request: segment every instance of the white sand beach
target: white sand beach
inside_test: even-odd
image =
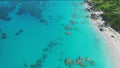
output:
[[[109,57],[113,59],[113,64],[114,62],[113,66],[114,64],[114,68],[120,68],[120,34],[118,33],[110,27],[103,27],[104,31],[100,31],[98,25],[99,27],[99,24],[103,23],[103,21],[99,19],[100,20],[95,20],[91,19],[91,21],[94,23],[92,23],[95,27],[100,33],[106,41],[107,45],[108,49],[109,47],[109,50],[108,54],[109,52],[108,56],[111,56]],[[85,4],[87,8],[90,7],[89,5]],[[98,13],[98,12],[97,11],[97,13]]]
[[[110,29],[113,29],[111,27],[105,28],[104,26],[104,30],[106,30],[101,32],[99,29],[98,24],[99,23],[95,23],[99,21],[95,20],[92,20],[93,24],[97,30],[99,30],[100,33],[106,41],[106,42],[108,46],[107,46],[109,49],[108,54],[109,52],[108,56],[111,56],[109,57],[113,59],[114,67],[115,68],[120,68],[120,60],[119,62],[120,58],[120,35],[118,35],[114,33],[116,31],[112,32],[114,31]],[[110,37],[113,36],[115,37]],[[102,22],[102,21],[101,20],[101,22]]]

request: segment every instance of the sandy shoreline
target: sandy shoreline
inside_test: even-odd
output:
[[[120,34],[115,31],[110,27],[105,28],[107,27],[103,27],[104,30],[106,30],[101,32],[99,29],[98,25],[103,22],[100,20],[92,20],[91,18],[92,23],[94,26],[100,33],[103,37],[106,42],[107,46],[109,49],[108,54],[109,52],[108,56],[111,56],[109,57],[113,59],[113,64],[114,62],[113,66],[114,64],[114,68],[120,68]],[[87,8],[90,7],[89,5],[85,4]],[[115,36],[113,37],[110,36]]]
[[[117,40],[116,42],[116,39],[112,38],[111,35],[117,36],[110,30],[108,29],[110,28],[105,28],[104,27],[105,31],[101,32],[99,29],[97,24],[96,23],[97,21],[91,19],[92,23],[94,26],[99,32],[103,37],[106,42],[107,46],[109,50],[108,51],[108,56],[111,56],[108,58],[112,58],[113,60],[114,65],[113,63],[114,67],[115,68],[120,68],[120,60],[119,62],[120,58],[120,44]]]

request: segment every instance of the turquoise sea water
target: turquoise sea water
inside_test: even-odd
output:
[[[70,58],[73,60],[75,60],[80,56],[84,58],[89,57],[95,62],[95,65],[91,65],[87,62],[84,61],[86,65],[85,68],[112,68],[111,62],[107,59],[108,57],[104,54],[108,54],[105,52],[105,43],[103,39],[99,33],[94,29],[88,17],[86,16],[90,13],[86,11],[85,10],[85,6],[83,1],[49,1],[45,2],[45,5],[42,5],[44,3],[41,1],[39,1],[41,5],[36,6],[42,8],[41,9],[42,13],[41,12],[41,17],[42,21],[38,18],[36,18],[27,12],[23,14],[20,15],[16,15],[16,14],[20,8],[18,4],[15,9],[15,10],[10,13],[9,12],[9,17],[11,17],[11,21],[0,20],[0,27],[1,29],[0,34],[5,33],[8,37],[4,39],[0,39],[0,68],[71,68],[63,62],[66,58]],[[26,9],[28,8],[29,10],[35,6],[37,5],[35,1],[28,1],[24,3],[26,4],[25,10]],[[83,68],[79,66],[81,65],[72,65],[72,68]],[[20,30],[24,31],[19,34],[20,35],[14,35]],[[34,9],[30,10],[37,13],[41,11]],[[66,30],[65,26],[70,26],[70,29]],[[40,65],[39,65],[35,67],[35,64],[40,62]],[[67,36],[66,32],[70,32],[72,34],[68,35]],[[39,18],[39,14],[35,14],[38,15]],[[33,15],[35,15],[34,12]]]

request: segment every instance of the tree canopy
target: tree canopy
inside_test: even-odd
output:
[[[103,10],[104,12],[102,16],[103,16],[103,19],[107,20],[107,22],[108,24],[106,25],[110,26],[117,31],[120,32],[120,0],[92,0],[93,6],[96,10]]]

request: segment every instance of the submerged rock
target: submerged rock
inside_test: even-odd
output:
[[[8,37],[6,36],[2,36],[1,39],[6,39]]]
[[[42,66],[42,64],[33,64],[35,65],[30,65],[30,68],[41,68]]]
[[[66,65],[71,64],[72,60],[70,58],[66,58],[64,62]]]
[[[72,18],[76,18],[77,16],[77,14],[73,14],[72,17]]]
[[[73,64],[77,64],[76,60],[73,60],[72,62]]]
[[[43,53],[42,58],[44,61],[47,57],[47,55],[45,54],[44,55]]]
[[[2,36],[7,34],[4,33],[1,34]]]
[[[40,22],[46,24],[44,25],[48,25],[48,24],[47,20],[40,18],[39,20]]]
[[[77,59],[76,62],[78,64],[79,64],[83,61],[81,60]]]
[[[69,24],[73,24],[72,25],[76,23],[72,20],[68,21],[71,23]]]
[[[35,62],[37,63],[30,65],[30,68],[41,68],[42,66],[42,64],[44,60],[40,58]]]
[[[42,58],[38,58],[37,62],[38,61],[40,61],[40,63],[44,62],[44,59]]]
[[[0,34],[2,35],[1,38],[2,39],[6,39],[7,37],[5,33]]]
[[[71,66],[76,65],[77,65],[81,67],[82,68],[86,68],[86,65],[88,65],[88,63],[85,62],[86,61],[91,63],[89,63],[91,65],[95,65],[95,62],[90,60],[92,59],[90,57],[86,57],[84,60],[83,57],[79,56],[76,60],[71,60],[70,58],[66,58],[64,62],[64,63],[70,67],[71,68],[71,67],[74,68]]]
[[[86,59],[84,59],[88,62],[90,62],[91,58],[90,60],[90,57],[86,57]]]
[[[20,30],[14,34],[16,35],[16,36],[21,34],[23,31],[24,30]]]
[[[78,58],[79,60],[83,60],[83,59],[80,55]]]
[[[15,33],[16,36],[20,34],[21,33],[16,32],[18,33]]]
[[[43,51],[48,51],[48,48],[44,48]]]
[[[91,65],[95,65],[95,62],[93,61],[90,62]]]
[[[23,30],[19,30],[20,33],[24,31]]]
[[[82,67],[84,67],[86,65],[83,63],[78,64]]]
[[[30,68],[35,68],[35,65],[30,65]]]
[[[78,28],[74,28],[74,30],[78,30]]]
[[[71,35],[71,32],[65,32],[66,35]]]
[[[64,29],[67,30],[71,30],[71,26],[69,25],[67,26],[65,26]]]
[[[53,46],[57,45],[57,43],[53,41],[50,41],[48,45],[48,46],[52,47],[50,46]]]
[[[36,63],[37,64],[41,64],[41,60],[37,60]]]

